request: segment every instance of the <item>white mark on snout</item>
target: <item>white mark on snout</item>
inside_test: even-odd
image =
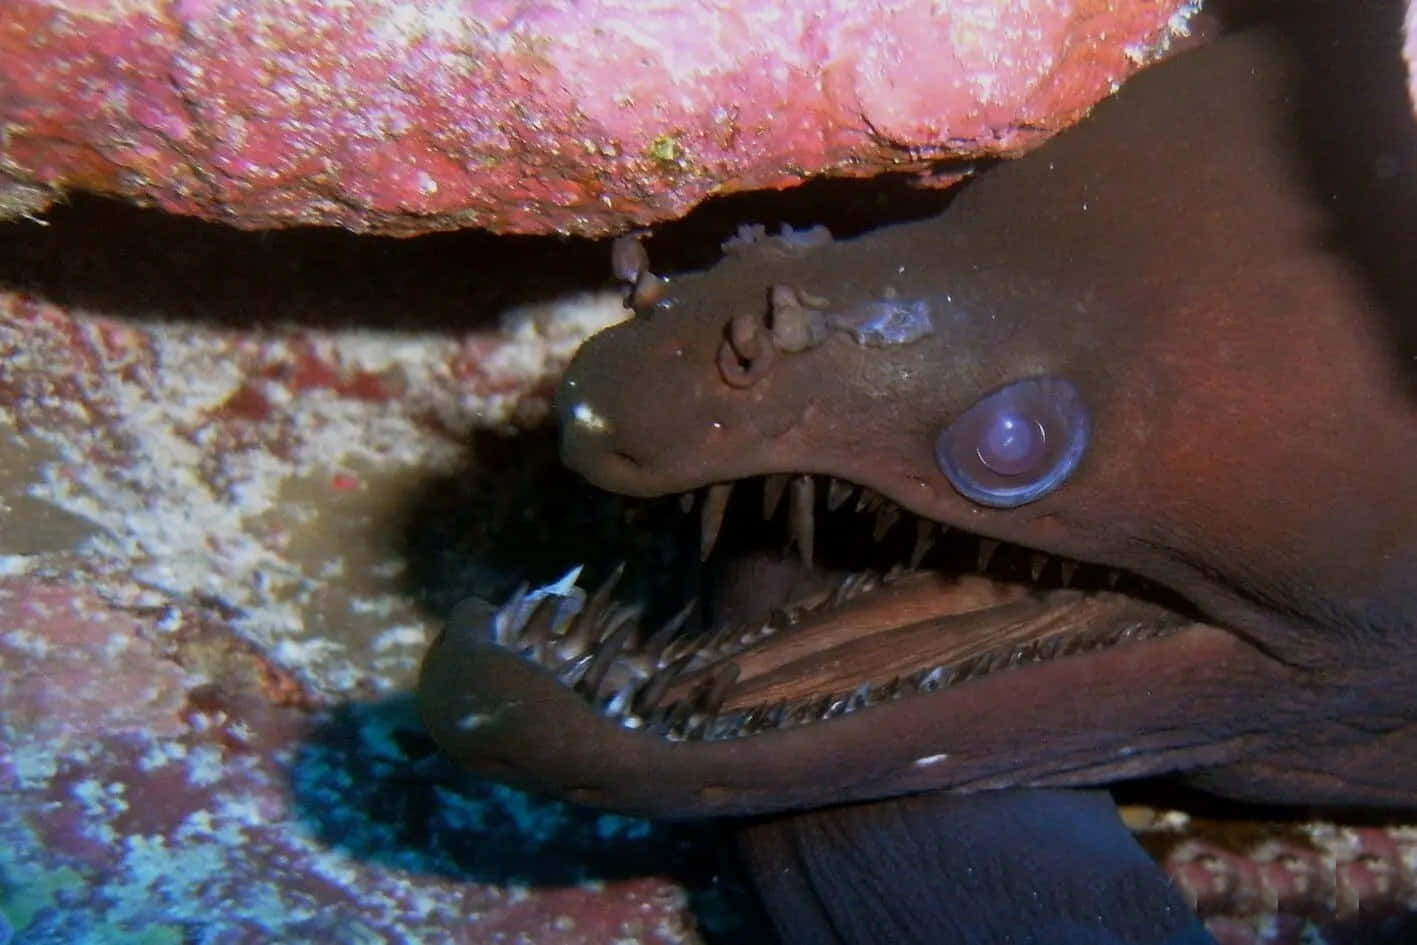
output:
[[[931,755],[923,756],[914,760],[913,766],[919,768],[925,768],[935,765],[948,759],[948,753],[940,753]]]
[[[574,424],[587,432],[594,433],[605,433],[610,431],[610,425],[608,421],[586,402],[579,402],[572,406],[570,413]]]

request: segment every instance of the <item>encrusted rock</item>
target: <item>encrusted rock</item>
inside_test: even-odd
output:
[[[942,159],[1021,152],[1069,124],[1182,31],[1194,0],[977,0],[785,4],[752,0],[647,7],[633,0],[525,4],[503,0],[375,0],[348,5],[305,0],[157,3],[150,0],[10,0],[0,21],[0,218],[34,214],[69,190],[94,191],[250,228],[319,224],[396,234],[474,226],[501,232],[602,234],[679,216],[714,193],[791,186],[813,175],[869,175],[888,170],[926,172]]]

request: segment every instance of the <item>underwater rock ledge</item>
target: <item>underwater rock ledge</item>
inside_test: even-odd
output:
[[[945,17],[925,0],[893,4],[777,4],[751,0],[646,8],[632,0],[539,3],[382,1],[349,5],[293,0],[235,4],[13,0],[0,24],[0,219],[34,215],[70,191],[91,191],[251,229],[313,224],[400,235],[473,226],[500,232],[601,235],[680,216],[711,194],[792,186],[814,176],[928,171],[937,161],[1025,151],[1071,123],[1184,30],[1193,0],[954,0]]]

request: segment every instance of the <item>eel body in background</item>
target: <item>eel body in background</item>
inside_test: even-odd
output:
[[[1417,360],[1417,149],[1399,59],[1400,3],[1318,6],[1301,28],[1240,33],[1145,71],[1083,123],[1027,157],[980,173],[941,216],[834,243],[772,238],[646,295],[639,317],[594,336],[575,357],[560,394],[564,459],[596,484],[621,493],[659,496],[766,474],[790,476],[793,534],[810,548],[813,512],[847,497],[921,565],[906,575],[860,581],[828,602],[788,608],[767,628],[702,642],[634,625],[630,612],[565,585],[454,619],[424,668],[420,699],[431,732],[458,760],[489,776],[589,803],[653,815],[755,814],[949,789],[1086,786],[1171,773],[1223,796],[1280,803],[1409,806],[1417,802]]]

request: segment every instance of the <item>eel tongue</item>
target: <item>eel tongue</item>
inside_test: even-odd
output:
[[[681,674],[663,693],[659,705],[711,695],[717,712],[850,692],[865,683],[882,686],[943,665],[955,679],[1017,663],[1049,658],[1099,640],[1110,642],[1130,631],[1147,631],[1177,623],[1179,616],[1163,607],[1118,593],[1046,590],[991,580],[977,575],[950,576],[918,572],[844,603],[810,610],[794,624],[750,643],[740,652]],[[736,679],[724,668],[727,663],[736,667]]]

